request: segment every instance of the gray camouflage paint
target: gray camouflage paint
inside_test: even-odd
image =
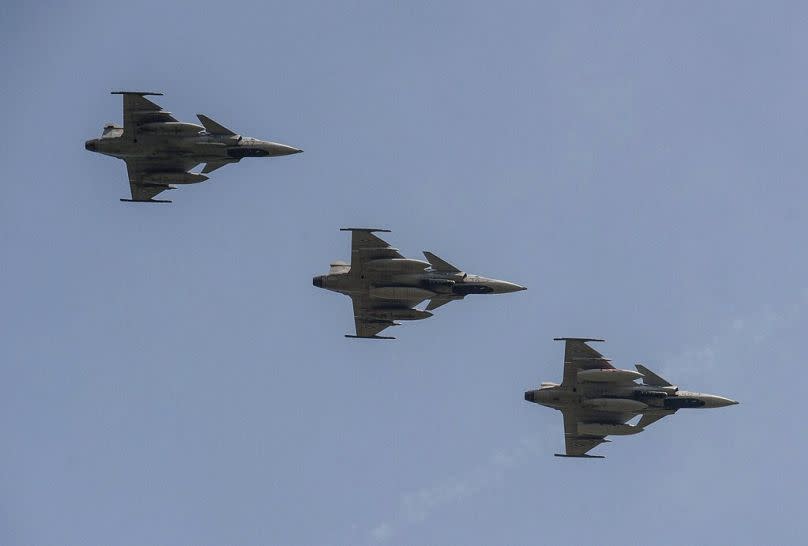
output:
[[[122,159],[127,163],[132,198],[120,200],[136,202],[171,202],[152,199],[163,191],[174,188],[173,184],[190,184],[202,182],[208,179],[206,175],[223,166],[237,162],[246,157],[274,157],[299,153],[303,150],[283,144],[242,136],[201,114],[197,115],[201,124],[180,122],[169,112],[144,97],[146,95],[161,95],[161,93],[133,92],[113,92],[123,95],[124,125],[120,127],[112,124],[105,126],[101,137],[85,141],[86,150]],[[201,173],[188,172],[201,162],[207,164]]]
[[[384,339],[394,338],[376,335],[387,327],[398,325],[397,320],[420,320],[432,316],[431,311],[452,301],[459,300],[470,294],[499,294],[527,290],[524,286],[509,282],[466,273],[431,253],[423,252],[428,261],[406,258],[372,232],[386,232],[390,230],[347,228],[342,231],[352,231],[352,256],[350,265],[344,262],[332,263],[329,273],[313,277],[313,286],[341,293],[351,297],[353,302],[356,334],[345,337]],[[427,299],[429,303],[423,311],[414,308]]]
[[[525,400],[561,411],[564,419],[566,452],[555,456],[603,458],[585,454],[600,443],[609,442],[605,438],[609,435],[630,435],[639,433],[656,421],[683,408],[715,408],[738,404],[735,400],[716,395],[681,390],[641,364],[636,365],[637,371],[617,369],[600,353],[586,343],[604,340],[579,338],[555,338],[565,341],[564,376],[562,383],[542,383],[539,389],[529,390],[524,393]],[[643,416],[635,426],[626,423],[638,415]],[[641,384],[636,383],[636,379],[643,379]]]

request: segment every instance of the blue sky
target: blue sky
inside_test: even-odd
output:
[[[514,544],[537,543],[795,543],[805,535],[806,496],[803,339],[808,323],[806,184],[807,8],[799,3],[697,3],[377,2],[203,2],[5,2],[0,9],[0,109],[6,130],[0,133],[2,288],[0,362],[0,543],[12,545]],[[554,459],[563,446],[561,414],[524,402],[522,391],[562,375],[559,336],[605,337],[601,350],[620,368],[641,362],[684,388],[730,396],[742,405],[710,411],[683,411],[640,434],[598,447],[602,461]],[[158,102],[184,120],[201,112],[240,133],[299,146],[305,154],[269,160],[248,160],[216,172],[209,182],[171,192],[172,206],[131,206],[117,200],[128,195],[124,163],[82,149],[107,121],[121,122],[120,88],[164,91]],[[468,299],[394,331],[395,343],[347,341],[353,325],[349,300],[310,285],[332,260],[349,258],[348,225],[390,227],[389,241],[409,256],[427,249],[468,271],[528,285],[528,292]]]

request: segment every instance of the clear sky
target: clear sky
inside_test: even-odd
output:
[[[804,335],[808,326],[806,143],[808,120],[808,7],[801,3],[349,2],[17,2],[0,4],[0,162],[2,166],[0,299],[0,542],[4,545],[286,545],[795,543],[805,538],[807,499]],[[560,378],[563,348],[556,336],[605,337],[600,349],[624,369],[639,361],[686,389],[720,394],[742,401],[738,407],[680,412],[643,432],[596,448],[605,461],[558,459],[564,440],[560,413],[523,401],[523,391]],[[249,159],[217,171],[208,182],[170,192],[173,205],[129,206],[124,163],[82,149],[107,121],[122,121],[119,89],[163,91],[157,102],[185,121],[200,112],[243,134],[301,147],[305,154],[273,159]],[[465,270],[526,285],[528,292],[467,299],[440,309],[433,318],[392,329],[396,342],[348,341],[353,325],[349,299],[313,287],[310,279],[349,254],[349,235],[338,231],[343,226],[387,227],[389,241],[410,257],[428,249]]]

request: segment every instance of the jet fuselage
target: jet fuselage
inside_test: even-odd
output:
[[[386,294],[392,299],[409,299],[413,297],[421,297],[425,299],[440,295],[461,297],[470,294],[507,293],[526,289],[517,284],[470,274],[441,272],[428,269],[430,264],[421,260],[408,259],[378,260],[386,263],[374,268],[371,261],[362,274],[354,274],[350,270],[313,277],[313,286],[349,295],[367,293],[372,297],[382,297]]]
[[[197,159],[199,163],[212,161],[231,160],[239,160],[245,157],[263,157],[295,154],[302,151],[291,146],[247,137],[224,135],[215,135],[207,133],[202,126],[188,123],[169,122],[150,124],[156,126],[152,129],[141,127],[142,134],[134,139],[124,138],[121,129],[116,127],[108,128],[106,134],[100,138],[87,140],[84,145],[87,150],[122,159],[142,158],[147,159],[173,159],[179,157]]]
[[[397,321],[421,320],[432,316],[432,311],[451,302],[461,300],[468,294],[508,293],[526,289],[516,284],[465,273],[458,268],[427,250],[423,254],[427,261],[405,257],[388,243],[373,233],[390,231],[388,230],[369,228],[342,228],[341,231],[351,231],[351,263],[334,262],[327,274],[312,277],[313,286],[346,295],[351,297],[356,334],[347,336],[352,338],[395,339],[388,336],[379,336],[380,332],[389,327],[398,325]],[[415,308],[429,299],[423,310]]]
[[[739,402],[720,396],[682,390],[640,363],[635,365],[636,370],[620,369],[613,366],[610,360],[588,344],[605,340],[590,338],[561,337],[554,340],[565,342],[562,384],[545,382],[538,388],[524,392],[524,400],[561,411],[563,418],[565,452],[554,454],[560,457],[587,458],[604,458],[599,455],[588,455],[590,450],[605,442],[607,437],[638,434],[657,421],[683,408],[714,408],[734,405]],[[641,416],[635,425],[629,422],[637,416]]]
[[[580,406],[603,411],[639,413],[648,409],[659,409],[672,410],[684,408],[715,408],[737,404],[735,400],[716,395],[680,390],[676,387],[661,387],[631,383],[621,384],[597,383],[579,383],[574,389],[566,388],[560,385],[547,384],[540,389],[525,391],[525,400],[556,409],[574,406]]]

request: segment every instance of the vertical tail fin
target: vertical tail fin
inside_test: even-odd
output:
[[[643,383],[646,385],[661,387],[673,386],[670,382],[658,375],[651,371],[647,368],[641,364],[636,364],[637,371],[643,374]]]

